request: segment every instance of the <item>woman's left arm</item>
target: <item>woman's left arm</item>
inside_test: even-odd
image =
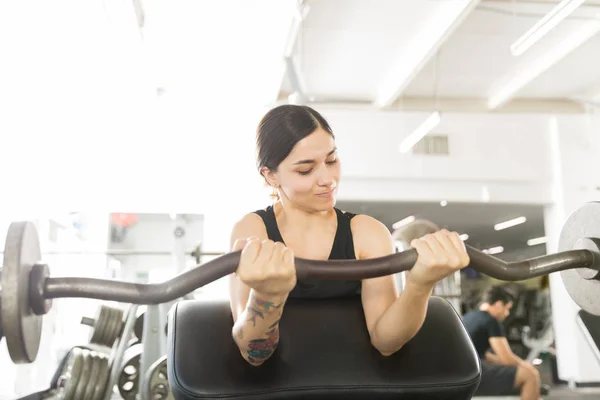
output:
[[[468,255],[459,249],[463,242],[457,243],[458,236],[445,231],[441,231],[412,243],[419,254],[417,262],[409,274],[404,288],[400,295],[393,275],[363,280],[362,285],[362,302],[367,326],[373,346],[382,354],[387,356],[396,352],[415,336],[422,326],[426,315],[428,302],[436,282],[468,264]],[[383,257],[395,252],[394,245],[389,230],[380,222],[368,216],[358,215],[352,219],[352,228],[356,252],[359,259]]]

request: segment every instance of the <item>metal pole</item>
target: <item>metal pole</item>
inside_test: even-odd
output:
[[[174,252],[170,251],[142,250],[126,250],[128,249],[118,250],[114,249],[112,250],[67,250],[45,251],[40,254],[45,255],[98,255],[121,256],[139,256],[143,255],[156,256],[172,256]],[[207,256],[219,256],[224,254],[224,252],[201,252],[200,256],[206,255]],[[184,253],[189,256],[196,256],[196,252],[191,251]],[[4,251],[0,251],[0,255],[4,253]]]

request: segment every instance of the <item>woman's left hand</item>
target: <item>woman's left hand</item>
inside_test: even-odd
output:
[[[457,233],[443,229],[435,233],[426,235],[421,238],[413,240],[410,245],[417,250],[418,258],[415,264],[408,274],[409,281],[423,287],[432,288],[439,281],[468,265],[470,260],[465,248],[464,244]]]

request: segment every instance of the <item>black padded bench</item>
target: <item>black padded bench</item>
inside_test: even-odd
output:
[[[480,377],[480,363],[471,341],[458,315],[446,300],[434,297],[430,299],[426,320],[421,330],[406,346],[392,356],[384,357],[372,347],[366,327],[360,297],[329,300],[288,300],[280,324],[280,344],[273,356],[259,367],[250,366],[242,357],[231,336],[232,318],[228,301],[184,300],[175,305],[169,315],[168,350],[169,384],[176,400],[219,399],[342,399],[346,400],[359,399],[463,400],[471,398],[478,386]]]

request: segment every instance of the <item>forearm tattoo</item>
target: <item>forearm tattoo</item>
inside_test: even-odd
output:
[[[251,316],[249,320],[253,322],[253,326],[256,326],[256,318],[259,317],[264,320],[265,314],[269,314],[273,311],[281,309],[282,303],[276,304],[270,301],[266,301],[252,296],[248,309]]]
[[[250,320],[255,328],[256,324],[256,318],[264,319],[276,311],[278,314],[275,321],[268,327],[264,338],[255,339],[248,342],[248,360],[249,362],[258,364],[269,358],[275,350],[279,341],[279,323],[281,316],[281,310],[283,303],[277,304],[270,301],[266,301],[252,296],[248,309],[250,315],[249,322]]]

